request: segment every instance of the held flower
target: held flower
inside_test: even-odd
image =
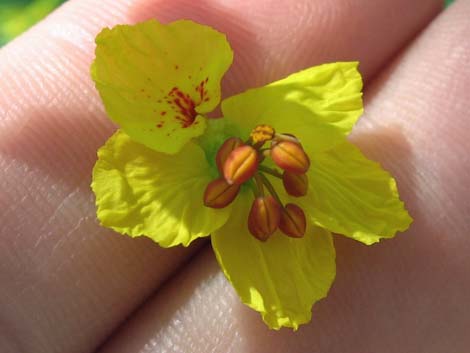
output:
[[[164,26],[152,20],[131,26],[123,25],[103,30],[96,38],[96,56],[91,72],[108,114],[121,127],[98,152],[98,160],[93,171],[92,188],[96,196],[97,215],[102,225],[133,237],[146,235],[164,247],[180,245],[187,246],[197,238],[210,235],[217,260],[244,303],[261,313],[263,319],[270,328],[290,327],[295,328],[311,319],[311,306],[327,294],[335,275],[335,255],[331,232],[339,233],[369,245],[407,229],[412,220],[400,200],[394,179],[377,164],[368,160],[346,138],[362,112],[362,81],[355,62],[338,62],[306,69],[263,87],[253,89],[221,101],[222,119],[208,119],[203,115],[216,108],[220,101],[220,81],[233,60],[232,51],[224,35],[211,28],[188,21],[177,21]]]

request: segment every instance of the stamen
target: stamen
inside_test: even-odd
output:
[[[301,146],[297,143],[289,141],[281,141],[281,142],[274,144],[271,149],[271,157],[275,164],[284,170],[287,170],[294,173],[301,174],[306,173],[310,166],[310,161],[308,157]]]
[[[247,182],[253,193],[254,198],[248,218],[248,228],[251,234],[260,240],[265,241],[278,229],[288,236],[298,238],[304,235],[306,228],[306,218],[302,208],[289,202],[285,206],[275,188],[266,175],[268,175],[282,180],[286,193],[291,196],[298,197],[306,195],[308,188],[308,179],[306,173],[310,165],[310,160],[299,141],[295,136],[287,134],[276,134],[274,129],[268,125],[258,125],[253,129],[247,142],[237,137],[232,137],[226,140],[219,149],[216,156],[216,162],[220,177],[209,184],[204,195],[204,203],[207,207],[220,208],[228,206],[236,197],[242,185]],[[262,164],[266,158],[271,158],[282,171]],[[270,141],[269,146],[265,147],[265,143]],[[265,193],[264,187],[268,190],[269,194]]]
[[[300,144],[300,141],[294,135],[283,133],[282,134],[276,133],[274,137],[274,142],[288,141]]]
[[[254,201],[250,210],[248,221],[248,228],[251,234],[261,241],[266,241],[277,229],[279,225],[281,214],[281,207],[278,203],[271,195],[258,197]]]
[[[254,179],[257,187],[258,195],[259,196],[264,196],[265,194],[264,192],[263,181],[261,178],[260,173],[256,173],[254,176]]]
[[[283,176],[280,172],[275,169],[270,168],[262,165],[259,165],[258,169],[261,171],[262,171],[275,177],[282,179],[283,177]]]
[[[266,187],[270,193],[276,200],[280,205],[284,205],[283,204],[281,200],[270,181],[267,178],[264,174],[260,173],[258,173],[258,174],[261,179],[264,186],[266,186]]]
[[[292,196],[297,197],[305,196],[308,191],[308,178],[306,174],[296,174],[285,170],[282,176],[283,185],[288,194]]]
[[[219,149],[216,156],[216,162],[218,169],[220,173],[224,173],[223,172],[224,165],[230,154],[233,150],[243,145],[243,141],[240,138],[232,137],[225,141]]]
[[[285,234],[291,237],[298,238],[303,237],[305,233],[306,229],[306,218],[304,213],[302,209],[298,206],[294,204],[289,203],[282,209],[280,218],[279,229]]]
[[[204,193],[203,200],[205,206],[213,208],[223,208],[229,205],[235,199],[239,192],[240,186],[235,184],[233,185],[228,184],[224,178],[219,178],[214,180],[208,184]]]
[[[223,167],[223,175],[229,184],[236,184],[240,185],[250,179],[256,172],[259,162],[259,156],[257,151],[252,147],[248,145],[244,145],[238,147],[231,151],[226,160]]]

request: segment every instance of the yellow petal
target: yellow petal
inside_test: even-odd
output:
[[[362,112],[362,81],[361,76],[357,69],[358,62],[338,62],[314,67],[295,73],[281,80],[260,88],[252,89],[223,101],[222,108],[225,117],[236,122],[247,137],[252,128],[261,124],[271,125],[277,132],[293,134],[299,138],[304,146],[309,151],[321,151],[332,147],[336,144],[343,141],[345,136],[349,133]]]
[[[368,245],[377,242],[382,238],[391,238],[399,231],[403,231],[408,228],[412,220],[399,197],[396,183],[392,176],[381,168],[379,164],[369,160],[362,154],[358,148],[348,142],[344,142],[328,152],[311,155],[312,161],[308,175],[310,187],[307,197],[298,200],[308,212],[315,223],[333,232],[343,234]]]
[[[243,302],[261,314],[264,321],[271,329],[278,329],[283,326],[297,329],[299,325],[310,321],[312,304],[326,296],[335,276],[335,253],[330,232],[309,224],[305,238],[293,239],[277,232],[265,242],[261,242],[249,234],[247,226],[248,211],[251,198],[251,194],[244,194],[239,197],[228,222],[212,235],[212,244],[218,260],[226,276],[240,296]]]
[[[98,152],[98,159],[93,171],[92,188],[96,196],[97,215],[102,225],[133,237],[144,235],[151,238],[162,246],[167,247],[181,244],[186,246],[196,238],[206,236],[224,224],[230,212],[230,207],[219,210],[208,208],[203,205],[203,194],[206,186],[212,178],[204,153],[199,146],[189,142],[178,155],[170,155],[157,152],[131,140],[123,131],[117,131]]]
[[[205,120],[200,114],[212,111],[220,102],[220,80],[232,62],[233,53],[224,35],[207,26],[200,25],[190,21],[182,20],[165,25],[153,20],[133,25],[119,25],[111,29],[105,29],[97,36],[96,58],[92,66],[91,72],[108,114],[132,139],[160,152],[177,153],[191,138],[201,135],[205,128]]]

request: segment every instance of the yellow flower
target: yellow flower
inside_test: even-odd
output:
[[[97,37],[96,58],[92,66],[92,76],[110,117],[121,127],[98,152],[98,160],[94,168],[92,188],[96,196],[97,215],[102,225],[133,237],[146,235],[164,247],[190,244],[193,240],[210,234],[215,254],[226,276],[246,304],[259,312],[270,328],[291,327],[295,329],[310,320],[312,304],[326,296],[335,275],[335,253],[330,232],[340,233],[366,244],[371,244],[408,228],[411,219],[399,198],[394,179],[377,164],[368,160],[346,138],[362,112],[362,81],[355,62],[339,62],[309,68],[263,87],[252,89],[221,102],[222,119],[207,119],[203,115],[216,108],[220,100],[220,81],[232,61],[233,55],[224,35],[208,27],[188,21],[177,21],[164,26],[153,20],[131,26],[123,25],[103,30]]]

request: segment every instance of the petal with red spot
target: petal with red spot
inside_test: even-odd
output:
[[[212,111],[220,102],[220,80],[232,62],[233,54],[224,34],[206,26],[182,19],[164,26],[153,19],[136,25],[118,25],[111,29],[104,29],[96,38],[96,55],[91,71],[94,80],[108,114],[134,141],[139,142],[157,151],[168,153],[176,153],[192,138],[201,135],[205,129],[205,120],[202,114]]]

